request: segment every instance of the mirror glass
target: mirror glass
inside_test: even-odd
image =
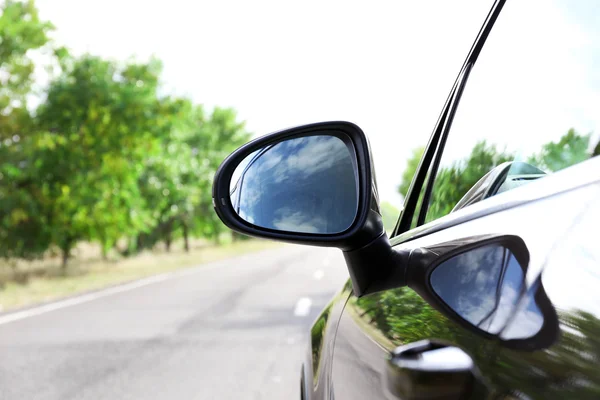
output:
[[[537,303],[535,297],[537,291],[540,284],[539,280],[528,292],[523,298],[519,305],[518,309],[513,313],[509,322],[505,328],[500,333],[500,339],[507,340],[526,339],[535,336],[543,327],[545,318],[543,313]]]
[[[356,216],[358,205],[358,180],[356,162],[352,145],[350,140],[336,135],[323,134],[294,138],[269,145],[250,154],[237,166],[230,183],[230,198],[234,209],[241,218],[259,227],[276,230],[301,233],[332,234],[343,232],[351,226]]]
[[[442,263],[434,269],[430,277],[430,281],[433,291],[455,312],[461,317],[478,328],[492,334],[497,334],[506,326],[515,310],[524,285],[524,270],[508,248],[495,244],[491,244],[479,248],[473,249],[450,258]]]

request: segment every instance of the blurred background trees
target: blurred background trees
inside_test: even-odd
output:
[[[144,62],[120,62],[91,55],[75,56],[51,40],[52,24],[39,18],[33,1],[5,0],[0,6],[0,258],[7,260],[38,258],[50,251],[60,252],[65,267],[75,246],[82,241],[98,243],[105,257],[114,249],[124,256],[161,244],[169,251],[174,240],[182,239],[186,250],[191,238],[205,238],[218,242],[225,229],[212,210],[211,187],[213,174],[222,158],[251,137],[233,109],[223,108],[207,109],[189,99],[170,96],[161,86],[161,61],[154,59]],[[483,140],[476,144],[465,159],[439,169],[427,220],[446,215],[477,180],[499,163],[513,159],[513,155]],[[527,160],[547,171],[558,170],[588,157],[589,137],[570,130],[557,142],[547,143]],[[416,148],[407,163],[399,190],[405,196],[424,149]],[[382,203],[381,207],[387,230],[393,228],[398,212],[390,203]],[[42,87],[36,84],[43,68],[50,81]]]
[[[455,206],[461,199],[481,178],[495,167],[507,161],[512,161],[516,160],[515,154],[482,140],[475,144],[468,156],[449,165],[440,166],[435,181],[426,218],[427,223],[450,213]],[[599,154],[600,144],[590,153],[589,151],[590,135],[583,135],[570,128],[557,142],[549,142],[541,146],[540,151],[529,156],[525,161],[549,173],[557,171],[578,163]],[[402,196],[406,196],[424,150],[420,147],[413,150],[413,154],[407,161],[398,190]]]
[[[169,96],[161,89],[161,62],[155,59],[145,62],[119,62],[90,55],[74,56],[48,39],[54,26],[39,19],[34,3],[8,0],[0,4],[0,258],[7,260],[37,258],[54,249],[61,254],[62,265],[66,267],[73,248],[82,241],[99,243],[104,257],[114,248],[126,256],[154,246],[161,241],[168,251],[174,239],[184,238],[184,248],[188,251],[190,236],[217,240],[224,229],[212,211],[211,188],[213,174],[221,160],[251,137],[233,109],[219,108],[209,111],[188,99]],[[50,82],[41,92],[33,89],[41,59],[45,60]],[[36,51],[43,52],[44,57],[36,57]]]

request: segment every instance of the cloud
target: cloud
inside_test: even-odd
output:
[[[234,174],[239,176],[237,192],[232,193],[232,200],[235,205],[239,196],[239,215],[243,219],[264,227],[298,232],[319,233],[332,233],[344,230],[352,223],[357,203],[356,178],[350,153],[345,143],[337,137],[326,135],[319,135],[283,141],[258,153],[254,153],[245,159],[238,168],[244,171]]]
[[[534,285],[534,289],[530,290],[524,298],[509,325],[501,332],[500,337],[505,340],[516,339],[524,339],[532,337],[538,333],[543,326],[544,318],[542,313],[535,302],[534,296],[537,291],[538,285]]]
[[[441,275],[432,274],[432,285],[444,301],[466,320],[482,329],[491,333],[498,333],[503,329],[518,304],[520,291],[523,284],[523,273],[516,259],[502,247],[495,245],[490,245],[464,253],[450,259],[438,267],[448,269],[445,271],[440,269]],[[502,285],[497,292],[497,287],[503,268],[506,268]],[[503,258],[506,252],[507,259]]]
[[[495,292],[489,292],[480,296],[481,304],[476,301],[465,302],[461,304],[462,308],[459,313],[465,317],[469,321],[474,324],[478,324],[479,328],[491,333],[498,333],[503,329],[510,316],[514,312],[518,299],[518,290],[512,285],[509,284],[502,287],[498,305],[494,312],[487,318],[488,314],[494,309],[496,299]]]
[[[276,183],[300,174],[305,177],[327,169],[331,168],[344,159],[349,159],[351,156],[348,149],[341,139],[333,136],[313,136],[311,137],[296,139],[285,142],[285,149],[288,153],[287,157],[282,162],[278,164],[274,173]],[[297,150],[294,152],[289,150]]]
[[[315,233],[327,233],[327,222],[325,219],[311,215],[306,215],[301,212],[296,212],[290,213],[288,209],[281,209],[276,212],[278,214],[282,214],[282,216],[274,221],[273,225],[278,229],[292,232]]]

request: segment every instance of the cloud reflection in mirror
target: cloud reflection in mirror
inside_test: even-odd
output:
[[[431,283],[434,290],[437,294],[450,308],[467,321],[480,329],[492,334],[498,334],[512,317],[519,302],[524,283],[524,277],[523,270],[514,255],[505,247],[492,244],[456,255],[440,264],[433,272],[431,276]],[[521,324],[521,328],[526,329],[521,335],[534,336],[541,326],[534,323],[527,326]]]
[[[349,228],[355,218],[358,205],[358,188],[353,156],[348,144],[338,137],[330,135],[318,135],[287,140],[261,149],[251,154],[241,162],[232,176],[230,196],[234,209],[242,219],[260,227],[283,231],[322,234],[339,233]]]

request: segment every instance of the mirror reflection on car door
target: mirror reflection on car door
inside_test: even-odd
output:
[[[474,331],[495,337],[506,347],[531,350],[545,348],[557,339],[558,324],[556,311],[547,296],[539,278],[527,285],[525,280],[529,261],[528,251],[520,239],[513,236],[512,240],[501,241],[463,250],[459,249],[449,257],[441,256],[442,260],[434,264],[429,277],[430,288],[437,300],[439,308],[447,314],[450,318]]]
[[[503,328],[516,307],[524,284],[524,277],[523,268],[509,249],[498,244],[491,244],[484,247],[474,249],[454,256],[443,262],[432,271],[430,278],[432,289],[446,305],[463,319],[481,330],[493,334],[498,334]]]

